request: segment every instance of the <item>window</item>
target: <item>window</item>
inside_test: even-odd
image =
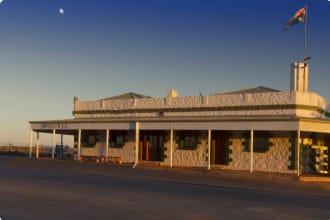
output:
[[[269,141],[269,139],[271,136],[272,135],[268,132],[261,131],[257,131],[254,133],[253,142],[253,150],[254,152],[265,153],[268,151],[271,144]],[[249,134],[246,134],[245,136],[245,140],[243,143],[245,150],[245,152],[250,152],[250,138]]]
[[[88,136],[88,144],[93,145],[97,144],[96,143],[96,136],[92,135],[94,136]]]
[[[253,149],[254,147],[254,152],[266,152],[268,149],[268,145],[267,141],[265,137],[255,137],[254,140],[254,144]]]
[[[189,150],[193,150],[197,148],[199,143],[198,142],[198,133],[196,132],[182,132],[182,131],[177,133],[178,139],[178,148],[181,149]]]
[[[97,137],[97,133],[85,133],[83,134],[82,135],[82,140],[81,140],[83,148],[84,147],[94,147],[96,144],[98,140]]]
[[[109,142],[110,142],[109,144],[111,148],[122,148],[125,144],[127,140],[126,139],[126,134],[127,136],[126,132],[122,131],[113,131],[112,133],[111,131],[111,136]]]
[[[196,141],[197,137],[195,136],[185,136],[184,135],[183,140],[184,145],[181,147],[190,148],[196,148],[197,146],[197,139]]]

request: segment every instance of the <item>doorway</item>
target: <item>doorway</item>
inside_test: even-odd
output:
[[[140,136],[140,157],[139,159],[143,161],[154,161],[163,162],[164,160],[164,152],[165,146],[164,148],[165,142],[166,132],[164,131],[141,131]]]
[[[230,161],[229,154],[230,153],[229,148],[229,141],[230,133],[226,131],[212,131],[211,153],[211,164],[218,165],[228,165]]]

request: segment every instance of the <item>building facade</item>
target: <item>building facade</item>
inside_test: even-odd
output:
[[[155,98],[133,93],[129,93],[109,98],[89,101],[80,101],[76,96],[74,100],[73,119],[63,120],[35,121],[30,122],[31,128],[31,150],[33,146],[32,139],[33,132],[37,133],[36,148],[39,144],[39,133],[47,133],[73,135],[75,144],[76,159],[87,157],[95,157],[137,165],[142,162],[152,162],[171,167],[200,167],[220,169],[256,171],[305,174],[313,173],[325,175],[329,174],[328,155],[330,140],[330,106],[329,101],[317,94],[308,91],[308,68],[301,68],[301,63],[293,63],[291,74],[291,91],[280,91],[263,87],[259,87],[226,93],[201,96],[179,96],[176,90],[169,90],[166,97]]]

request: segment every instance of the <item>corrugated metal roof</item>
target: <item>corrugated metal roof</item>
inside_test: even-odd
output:
[[[130,93],[126,93],[119,95],[107,98],[101,99],[102,100],[109,100],[124,99],[133,99],[146,98],[150,98],[152,97],[148,96],[145,95],[132,92],[128,92]]]
[[[259,93],[276,92],[280,92],[280,90],[278,90],[274,89],[261,86],[257,87],[255,87],[246,89],[233,91],[224,93],[219,93],[222,94],[238,94],[255,93]]]

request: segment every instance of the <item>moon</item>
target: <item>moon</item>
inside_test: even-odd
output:
[[[0,0],[0,5],[3,1],[5,0]]]
[[[59,10],[58,10],[60,14],[64,14],[64,9],[63,8],[59,8]],[[0,1],[1,1],[2,0],[0,0]]]

